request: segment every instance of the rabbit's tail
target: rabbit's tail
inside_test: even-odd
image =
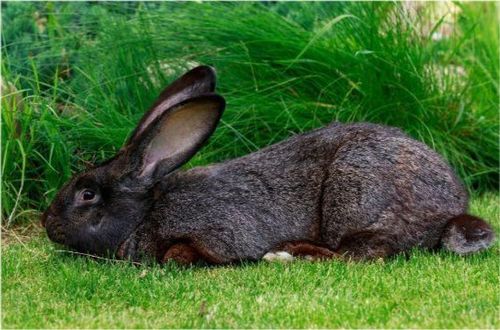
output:
[[[485,249],[492,245],[495,237],[493,230],[489,224],[480,218],[466,214],[462,214],[449,220],[445,228],[441,238],[441,244],[445,249],[460,255],[465,255],[477,252]]]

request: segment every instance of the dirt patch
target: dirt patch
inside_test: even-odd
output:
[[[14,243],[20,243],[24,244],[31,240],[32,238],[41,236],[44,232],[44,228],[40,224],[38,221],[34,221],[22,225],[18,225],[10,227],[6,227],[2,225],[1,230],[1,243],[2,249]]]

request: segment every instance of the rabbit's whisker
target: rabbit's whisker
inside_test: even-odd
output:
[[[114,262],[130,263],[136,265],[141,265],[141,263],[139,262],[128,260],[123,260],[108,258],[95,255],[91,254],[84,253],[75,251],[65,250],[54,250],[54,252],[62,253],[66,253],[71,254],[84,256],[94,258],[96,259],[109,261]]]

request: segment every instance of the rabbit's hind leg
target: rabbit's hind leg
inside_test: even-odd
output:
[[[395,255],[401,251],[401,249],[398,245],[395,237],[381,232],[362,231],[343,237],[338,247],[335,251],[344,258],[356,260],[365,260],[384,259]]]
[[[309,260],[322,260],[334,258],[339,256],[338,254],[326,247],[318,245],[314,243],[306,241],[294,241],[292,242],[286,242],[279,245],[271,251],[265,254],[262,259],[269,261],[293,261],[296,257],[303,258]]]

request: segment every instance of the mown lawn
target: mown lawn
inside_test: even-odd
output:
[[[150,328],[226,327],[293,328],[311,327],[328,328],[346,327],[423,328],[499,328],[499,243],[487,252],[464,258],[449,254],[416,251],[408,258],[400,257],[386,262],[364,263],[346,263],[337,261],[314,263],[304,261],[285,264],[264,262],[227,267],[202,267],[182,268],[172,264],[164,266],[136,266],[121,262],[98,261],[61,252],[41,233],[30,240],[17,242],[11,233],[8,245],[2,248],[2,328]],[[489,220],[499,233],[499,197],[495,194],[486,194],[473,200],[471,212]]]

